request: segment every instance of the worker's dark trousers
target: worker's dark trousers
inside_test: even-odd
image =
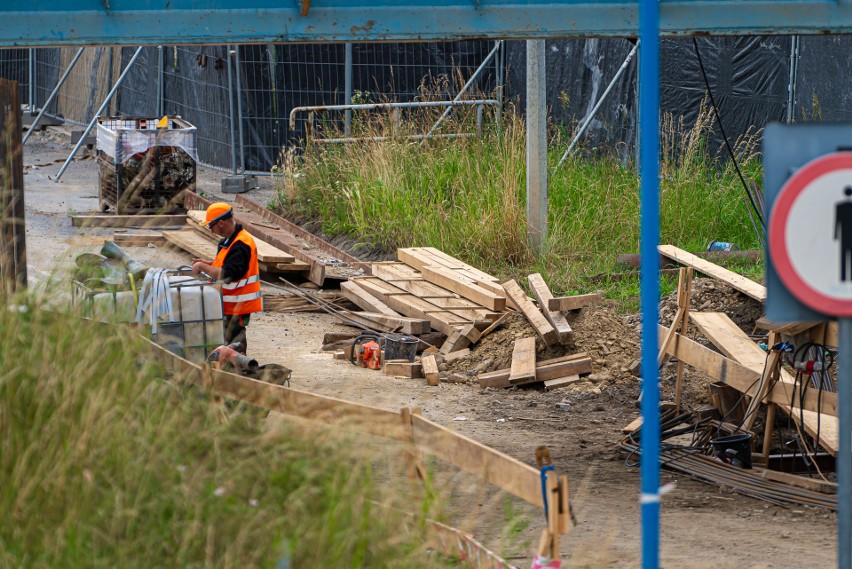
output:
[[[225,315],[224,320],[224,334],[225,344],[233,344],[239,342],[240,346],[236,350],[246,355],[247,349],[246,327],[249,323],[250,319],[250,315]]]

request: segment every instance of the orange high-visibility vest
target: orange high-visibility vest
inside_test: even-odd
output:
[[[222,294],[224,315],[242,315],[260,312],[263,308],[262,303],[257,250],[255,241],[247,231],[241,229],[228,247],[221,249],[214,260],[211,266],[221,268],[230,249],[237,242],[241,242],[249,246],[251,251],[248,271],[240,280],[222,285]]]

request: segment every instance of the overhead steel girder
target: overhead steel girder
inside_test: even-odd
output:
[[[638,2],[582,2],[575,0],[537,1],[497,0],[206,0],[4,0],[0,5],[0,46],[109,45],[143,45],[221,43],[408,41],[486,38],[523,39],[636,36],[638,29]],[[689,0],[674,2],[660,1],[661,35],[823,34],[852,32],[852,4],[843,1],[735,0]]]

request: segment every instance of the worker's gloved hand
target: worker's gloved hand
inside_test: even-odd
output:
[[[199,275],[203,272],[205,272],[206,267],[209,263],[203,260],[199,259],[193,259],[191,267],[192,267],[192,273],[195,275]]]

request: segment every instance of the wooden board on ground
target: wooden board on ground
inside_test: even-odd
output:
[[[544,381],[544,390],[549,391],[561,388],[567,387],[583,380],[577,373],[569,376]]]
[[[404,263],[418,270],[422,270],[423,266],[440,266],[462,272],[470,278],[483,281],[498,282],[497,278],[485,273],[474,267],[433,247],[415,247],[413,248],[401,248],[397,250],[397,257]]]
[[[579,375],[591,373],[592,369],[591,360],[586,353],[579,353],[537,362],[534,382],[561,378],[573,375]],[[502,369],[478,375],[480,387],[507,388],[513,385],[509,380],[511,369]]]
[[[603,299],[602,295],[594,292],[589,294],[577,295],[573,296],[552,298],[548,301],[548,307],[551,311],[564,312],[581,309],[590,306],[596,305],[601,303]]]
[[[482,306],[494,311],[501,312],[506,309],[506,297],[499,295],[479,286],[468,279],[455,273],[452,269],[436,266],[423,266],[420,270],[424,279],[458,294]]]
[[[536,380],[536,368],[535,337],[524,337],[516,340],[512,354],[509,382],[513,384],[528,383]]]
[[[462,359],[469,356],[471,352],[469,348],[463,348],[465,349],[455,351],[444,355],[444,361],[447,363],[460,359]]]
[[[431,326],[429,320],[399,316],[389,316],[385,314],[372,312],[363,312],[341,311],[340,315],[369,328],[386,332],[399,332],[405,334],[419,335],[427,333],[431,331]],[[349,323],[342,319],[344,323],[349,324]]]
[[[118,246],[131,247],[135,246],[140,247],[146,247],[150,244],[158,245],[165,243],[165,238],[161,232],[149,232],[145,233],[117,233],[113,235],[113,240]]]
[[[727,284],[733,288],[754,299],[762,302],[766,301],[766,288],[758,283],[704,259],[671,245],[660,245],[658,248],[661,254],[676,261],[681,264],[692,267],[697,271],[721,281]]]
[[[437,386],[440,382],[440,374],[435,355],[429,355],[422,357],[421,361],[423,373],[427,381],[427,384],[431,386]]]
[[[406,360],[388,360],[382,363],[384,374],[390,376],[396,376],[408,378],[422,378],[423,376],[422,364],[419,362],[410,362]]]
[[[273,246],[252,234],[256,244],[258,256],[258,261],[262,263],[290,263],[295,261],[295,257]],[[205,217],[205,211],[191,210],[187,212],[187,218],[192,222],[188,224],[196,231],[204,230],[216,237],[211,231],[202,225]],[[253,233],[249,230],[249,234]]]
[[[691,316],[704,335],[708,337],[720,350],[732,359],[761,374],[763,371],[766,359],[766,353],[746,336],[726,315],[718,313],[691,313]],[[837,451],[838,443],[838,421],[836,416],[805,410],[792,410],[788,402],[779,406],[798,423],[803,417],[802,426],[807,433],[814,437],[819,433],[821,445],[834,455]],[[787,370],[781,369],[780,388],[785,388],[784,383],[788,384],[791,391],[796,379]],[[696,321],[695,315],[709,314],[713,316],[699,316]]]
[[[349,300],[362,309],[369,312],[376,312],[390,316],[398,317],[400,314],[389,307],[384,303],[366,291],[354,281],[345,281],[340,284],[341,295]]]
[[[559,340],[558,334],[556,330],[525,294],[518,283],[513,280],[503,283],[503,287],[507,294],[524,314],[538,334],[545,342],[548,346],[557,344]]]
[[[212,260],[216,257],[217,251],[217,246],[201,236],[196,232],[190,229],[184,229],[175,231],[163,231],[164,238],[171,244],[189,253],[195,257],[208,260]]]
[[[560,344],[570,344],[573,340],[573,332],[564,315],[549,308],[549,302],[554,298],[549,288],[540,273],[528,274],[528,281],[534,295],[538,301],[541,312],[557,332],[558,340]]]
[[[120,215],[98,214],[80,214],[71,216],[72,226],[77,227],[141,228],[166,227],[174,227],[178,228],[186,225],[186,215],[182,214],[154,215]]]

